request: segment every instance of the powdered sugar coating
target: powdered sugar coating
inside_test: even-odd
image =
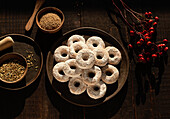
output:
[[[89,85],[87,88],[87,93],[89,96],[90,97],[93,99],[97,99],[101,98],[105,95],[107,88],[106,84],[104,82],[100,81],[100,82],[94,85]]]
[[[56,80],[60,82],[67,82],[69,80],[69,76],[65,75],[63,72],[64,66],[65,68],[65,63],[63,62],[59,62],[61,63],[57,63],[53,68],[53,75]]]
[[[93,85],[99,82],[102,74],[101,69],[97,66],[92,67],[91,69],[87,69],[83,70],[83,75],[82,73],[83,81],[88,85]]]
[[[112,46],[109,46],[105,48],[106,50],[109,54],[109,63],[114,65],[118,65],[122,58],[121,53],[117,48]]]
[[[76,57],[78,53],[81,49],[87,49],[88,48],[86,44],[82,42],[75,42],[77,43],[73,43],[70,47],[70,51],[69,49],[70,53],[70,57],[72,58],[76,58]]]
[[[81,72],[82,74],[82,69],[79,68],[76,64],[76,60],[74,59],[70,59],[65,62],[65,66],[63,70],[66,75],[70,77],[76,77],[80,76]]]
[[[109,54],[108,53],[105,49],[97,48],[93,50],[95,57],[95,65],[100,66],[105,66],[108,62],[109,58]]]
[[[68,47],[69,47],[74,43],[78,42],[82,42],[85,43],[85,40],[83,36],[79,35],[73,35],[70,37],[69,38],[67,42]]]
[[[59,46],[54,52],[54,57],[56,61],[57,62],[63,62],[69,59],[69,47],[67,46]]]
[[[104,49],[105,48],[105,44],[103,40],[101,40],[103,39],[97,36],[93,36],[87,39],[89,40],[86,41],[86,45],[90,48],[89,49],[93,50],[97,48],[103,48]]]
[[[83,91],[84,93],[87,87],[87,85],[82,81],[82,77],[74,77],[72,78],[71,78],[68,84],[69,89],[72,94],[79,95],[83,93]]]
[[[95,59],[93,51],[92,51],[89,49],[83,49],[79,51],[76,57],[76,62],[78,67],[82,69],[88,69],[92,68],[95,62]]]
[[[112,65],[106,65],[106,66],[102,68],[102,73],[103,71],[102,76],[103,83],[104,82],[107,84],[112,84],[116,82],[118,80],[119,76],[119,72],[117,68]]]

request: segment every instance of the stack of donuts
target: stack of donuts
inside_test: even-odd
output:
[[[89,37],[86,41],[83,36],[79,35],[73,35],[68,39],[67,43],[67,47],[66,45],[60,46],[54,51],[54,56],[55,60],[57,63],[53,68],[53,75],[56,80],[60,82],[68,82],[68,87],[71,93],[76,95],[80,95],[86,91],[90,98],[94,99],[98,99],[103,97],[105,94],[107,89],[107,85],[115,83],[118,80],[119,76],[119,72],[117,68],[115,66],[119,64],[122,58],[120,51],[115,47],[111,46],[109,46],[105,47],[105,44],[101,37],[95,36]]]

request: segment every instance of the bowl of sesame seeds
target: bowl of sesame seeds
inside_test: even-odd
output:
[[[59,31],[62,27],[65,19],[63,12],[59,9],[55,7],[46,7],[42,9],[37,13],[36,18],[36,22],[38,26],[43,32],[48,33],[55,33]]]
[[[28,69],[27,64],[26,58],[20,54],[18,53],[12,52],[14,53],[10,53],[4,54],[4,55],[0,57],[0,81],[4,82],[5,83],[16,83],[20,81],[24,78],[26,74]]]

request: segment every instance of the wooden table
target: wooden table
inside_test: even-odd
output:
[[[10,119],[14,118],[19,119],[80,119],[109,119],[107,118],[116,119],[170,119],[170,68],[169,64],[166,65],[163,72],[162,79],[151,88],[150,83],[146,82],[146,86],[142,90],[135,76],[136,70],[143,71],[136,68],[134,63],[130,61],[130,70],[128,80],[120,92],[112,99],[106,103],[96,107],[88,108],[79,107],[71,104],[62,99],[60,96],[55,93],[48,81],[45,69],[46,55],[52,43],[53,42],[64,33],[75,28],[86,26],[96,27],[109,33],[115,37],[121,42],[128,39],[127,32],[127,28],[118,15],[111,11],[115,8],[111,5],[111,0],[63,0],[47,0],[43,6],[53,6],[61,9],[64,13],[66,19],[61,32],[51,35],[42,33],[34,23],[32,31],[26,33],[24,29],[25,25],[32,13],[34,8],[35,2],[34,0],[0,0],[0,36],[10,33],[16,33],[25,34],[33,38],[40,46],[44,55],[44,66],[41,75],[34,84],[24,90],[17,92],[10,92],[0,89],[0,119]],[[147,11],[151,11],[160,18],[160,22],[158,26],[158,39],[162,39],[165,38],[170,39],[170,10],[168,5],[168,1],[140,0],[126,0],[125,2],[136,11],[145,13]],[[141,93],[142,91],[147,93]],[[140,81],[142,80],[143,76]]]

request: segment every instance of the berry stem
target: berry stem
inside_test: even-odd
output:
[[[126,4],[121,0],[120,0],[124,7],[125,7],[131,11],[132,12],[140,16],[141,18],[142,16],[142,14],[135,11],[130,8],[128,8],[130,7]]]
[[[141,39],[143,36],[143,34],[142,34],[135,29],[127,20],[120,9],[119,8],[115,3],[114,0],[112,0],[113,5],[114,5],[119,12],[121,16],[129,28],[133,30],[136,34],[140,35]],[[136,12],[131,9],[121,0],[120,0],[122,4],[126,11],[130,12],[132,15],[134,17],[139,21],[143,28],[144,28],[144,27],[141,20],[133,13],[135,13],[139,14],[141,16],[140,14]],[[135,22],[134,24],[136,24]]]
[[[115,3],[114,0],[112,0],[113,5],[114,5],[119,12],[121,16],[124,20],[127,25],[136,32],[136,30],[132,27],[124,16],[122,12],[119,8]]]

